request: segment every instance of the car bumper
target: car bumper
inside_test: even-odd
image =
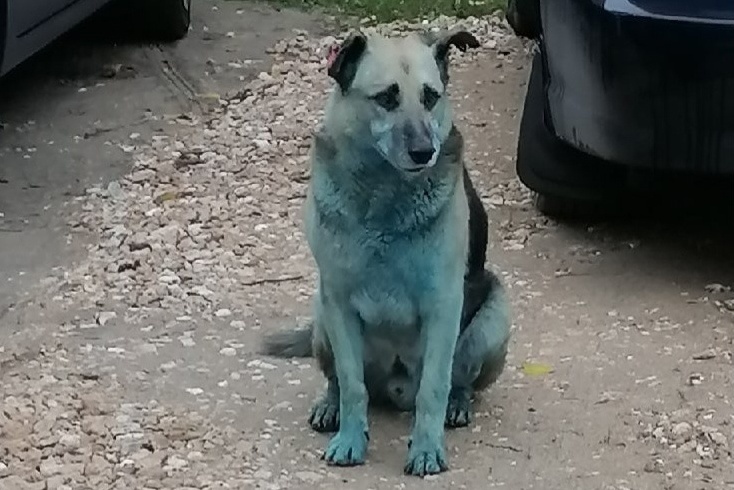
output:
[[[685,3],[653,0],[554,0],[541,3],[542,29],[541,48],[543,52],[547,123],[558,138],[587,153],[605,160],[632,166],[670,170],[689,170],[707,173],[734,173],[734,7],[734,2],[702,1],[720,7],[720,11],[685,8]],[[671,4],[684,5],[677,11]]]

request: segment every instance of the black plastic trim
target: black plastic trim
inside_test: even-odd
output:
[[[7,7],[7,0],[0,0],[0,70],[2,70],[5,54],[5,50],[6,38],[8,30],[7,25],[8,12]]]
[[[18,34],[16,38],[21,38],[23,37],[47,22],[54,17],[67,10],[71,8],[83,0],[75,0],[56,11],[50,14],[33,25],[24,31]]]

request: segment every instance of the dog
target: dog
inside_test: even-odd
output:
[[[315,357],[328,382],[325,394],[313,406],[309,421],[315,431],[335,432],[322,457],[331,465],[351,466],[365,463],[368,444],[367,401],[415,412],[405,473],[422,476],[448,470],[444,427],[458,427],[470,424],[472,395],[493,383],[504,369],[510,334],[509,310],[501,280],[485,267],[488,232],[487,215],[463,163],[463,138],[454,124],[447,92],[450,47],[462,49],[480,46],[476,38],[466,31],[391,37],[353,33],[341,45],[327,73],[337,83],[327,103],[322,129],[315,134],[311,150],[311,174],[305,206],[305,233],[319,272],[312,323],[308,327],[267,335],[261,352],[277,357]]]

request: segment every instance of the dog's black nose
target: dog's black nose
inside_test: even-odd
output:
[[[426,165],[432,158],[434,153],[434,149],[430,148],[432,149],[422,150],[409,151],[409,155],[413,161],[415,163],[419,165]]]

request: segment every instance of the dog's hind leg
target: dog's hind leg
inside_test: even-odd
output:
[[[339,392],[339,385],[335,369],[333,353],[322,329],[317,327],[314,329],[313,344],[314,354],[322,371],[327,379],[327,387],[324,394],[316,401],[312,407],[309,422],[310,426],[317,432],[336,432],[339,427],[339,405],[340,401]]]
[[[312,407],[309,419],[309,424],[315,431],[323,433],[328,432],[336,432],[339,427],[339,388],[338,381],[335,376],[327,379],[327,387],[324,394],[316,401]]]
[[[315,357],[328,382],[327,388],[323,396],[316,401],[312,408],[309,419],[309,423],[313,429],[319,432],[334,432],[338,430],[339,422],[339,387],[335,369],[333,355],[324,331],[314,321],[306,327],[267,335],[260,351],[265,354],[283,358],[304,357]]]
[[[471,399],[474,392],[484,389],[496,381],[504,368],[510,333],[509,311],[503,286],[493,273],[486,271],[466,287],[464,317],[462,321],[462,331],[459,337],[455,351],[452,372],[452,387],[450,391],[445,423],[449,427],[463,427],[471,422]]]

